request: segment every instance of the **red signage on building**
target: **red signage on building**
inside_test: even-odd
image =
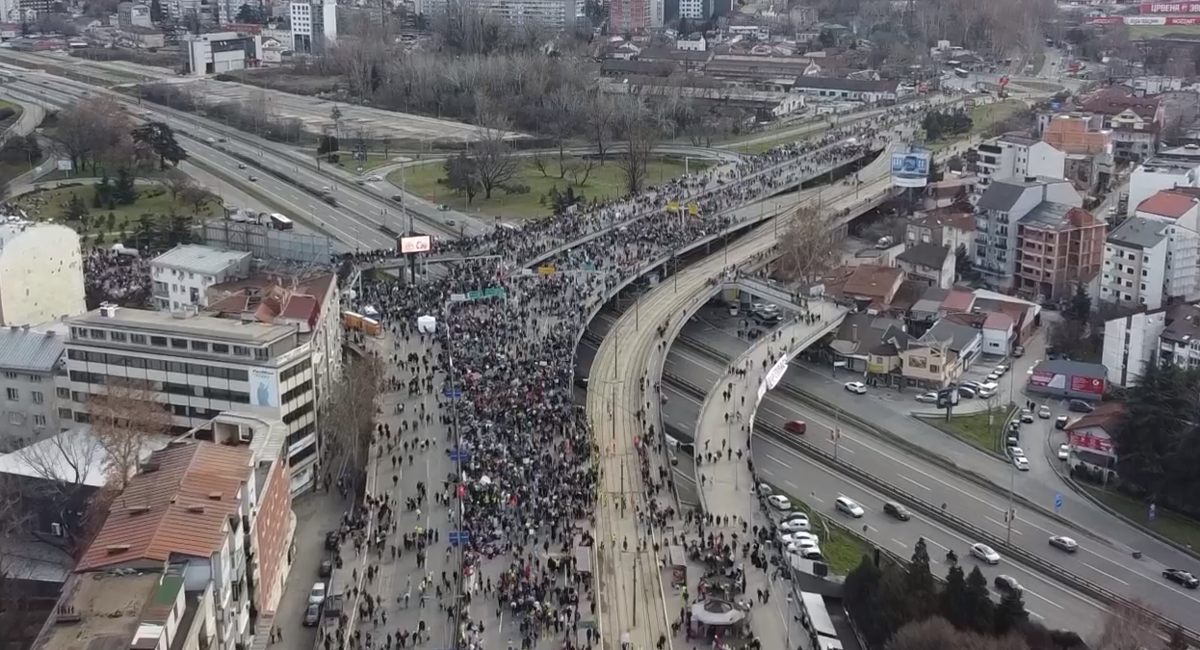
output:
[[[1175,16],[1171,17],[1167,17],[1166,22],[1167,25],[1177,25],[1181,26],[1200,25],[1200,16]]]
[[[1098,395],[1103,396],[1105,388],[1105,380],[1101,378],[1081,376],[1070,376],[1070,391]]]
[[[1141,4],[1141,14],[1200,14],[1200,2],[1151,2]]]
[[[1103,438],[1083,432],[1070,432],[1069,443],[1071,446],[1105,453],[1111,453],[1113,449],[1113,444],[1111,440],[1107,438]]]

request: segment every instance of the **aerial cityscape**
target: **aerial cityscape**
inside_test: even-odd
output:
[[[880,0],[63,0],[0,1],[0,650],[1185,650],[1200,647],[1200,2]]]

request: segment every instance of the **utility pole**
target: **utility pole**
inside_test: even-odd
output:
[[[638,591],[637,587],[638,565],[639,554],[635,548],[634,562],[633,585],[632,608],[632,627],[637,627],[637,601]]]

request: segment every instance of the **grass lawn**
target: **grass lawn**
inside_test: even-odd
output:
[[[1187,545],[1193,548],[1200,548],[1200,522],[1182,516],[1160,507],[1156,508],[1155,520],[1151,522],[1148,518],[1148,504],[1110,489],[1105,491],[1099,487],[1081,482],[1077,482],[1083,489],[1106,505],[1135,522],[1158,533],[1178,543]]]
[[[72,195],[77,195],[88,208],[91,219],[85,230],[90,233],[100,232],[115,233],[132,231],[140,216],[147,213],[159,216],[168,214],[174,208],[176,213],[186,215],[194,214],[191,205],[173,202],[171,195],[166,189],[158,185],[138,185],[139,197],[134,204],[123,206],[116,206],[112,209],[91,207],[95,190],[90,182],[78,185],[32,192],[17,198],[15,202],[36,220],[63,223],[79,230],[83,224],[69,224],[64,221],[65,208]],[[220,206],[209,205],[199,216],[214,216],[221,210]],[[114,215],[110,226],[108,218],[110,213]]]
[[[809,519],[813,526],[812,532],[818,536],[820,549],[832,572],[838,575],[845,576],[860,564],[863,555],[869,555],[872,551],[871,545],[862,539],[849,533],[846,529],[829,523],[824,513],[814,510],[806,503],[772,485],[773,492],[785,494],[791,502],[793,510],[804,512],[809,515]]]
[[[1180,36],[1200,41],[1200,26],[1158,25],[1133,25],[1128,27],[1129,36],[1130,40],[1151,40],[1169,35]]]
[[[947,422],[943,416],[929,417],[921,417],[923,421],[943,431],[960,438],[976,446],[991,452],[1000,452],[998,432],[1004,427],[1007,420],[1012,411],[1000,406],[995,412],[989,423],[989,413],[985,412],[954,416]]]
[[[0,131],[1,133],[19,120],[24,110],[21,105],[8,101],[0,100],[0,108],[8,108],[13,110],[14,114],[8,118],[0,121]]]
[[[512,183],[527,185],[531,190],[524,194],[508,194],[501,190],[494,191],[491,199],[485,199],[480,192],[469,206],[465,195],[459,196],[438,182],[444,177],[443,162],[434,162],[407,167],[403,172],[407,191],[435,203],[444,203],[456,210],[517,219],[550,216],[550,209],[540,203],[553,186],[564,192],[572,182],[572,175],[568,173],[565,179],[558,178],[559,165],[556,157],[546,161],[547,177],[527,158],[518,158],[518,171]],[[622,170],[610,159],[604,165],[596,164],[583,186],[574,186],[575,191],[584,195],[587,199],[615,197],[625,194]],[[684,174],[684,161],[674,159],[657,159],[649,163],[645,185],[654,185]],[[694,174],[707,166],[704,161],[691,160],[687,169]],[[399,186],[401,172],[397,170],[388,175],[388,180]],[[579,158],[568,158],[566,164],[579,163]]]
[[[341,155],[337,166],[352,172],[357,172],[358,168],[362,167],[362,173],[368,173],[372,170],[393,162],[400,156],[396,151],[390,151],[387,156],[380,152],[367,152],[367,159],[363,161],[354,160],[352,155],[348,154]]]
[[[1027,107],[1023,102],[1013,99],[1008,99],[989,104],[978,106],[971,110],[971,116],[973,123],[971,131],[974,134],[982,132],[996,123],[1002,121]]]

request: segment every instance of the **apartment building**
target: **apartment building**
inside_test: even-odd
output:
[[[985,189],[976,206],[975,243],[974,254],[975,268],[989,285],[1003,290],[1014,289],[1019,259],[1018,223],[1042,204],[1051,204],[1045,209],[1050,210],[1055,203],[1071,207],[1082,207],[1082,198],[1068,181],[1026,177],[995,180]]]
[[[973,249],[975,233],[975,216],[967,209],[959,209],[948,207],[915,214],[905,225],[905,242],[909,247],[921,243],[930,243],[947,247],[956,252],[961,245],[969,251]]]
[[[201,245],[181,245],[155,258],[150,264],[154,308],[159,311],[176,311],[207,307],[207,290],[213,285],[250,276],[251,256],[250,252],[221,250]]]
[[[97,310],[67,320],[69,331],[66,350],[72,417],[77,422],[88,422],[89,396],[103,392],[105,384],[111,377],[147,381],[170,411],[173,427],[181,433],[208,426],[217,414],[247,405],[272,409],[288,428],[286,452],[291,469],[293,494],[311,487],[315,479],[314,468],[318,456],[316,394],[311,342],[298,325],[240,321],[212,316],[127,309],[106,305]]]
[[[1164,123],[1165,108],[1159,96],[1139,96],[1118,86],[1111,86],[1097,92],[1082,102],[1081,109],[1101,117],[1102,127],[1111,130],[1114,158],[1126,160],[1143,160],[1153,156],[1157,148],[1159,133]]]
[[[949,289],[955,281],[956,257],[954,251],[945,246],[931,243],[920,243],[915,245],[906,246],[905,250],[896,257],[896,265],[905,272],[909,280],[918,280],[929,286],[934,286],[944,289]]]
[[[1100,288],[1100,299],[1123,306],[1141,307],[1154,310],[1175,299],[1185,299],[1196,292],[1198,271],[1197,264],[1200,253],[1200,236],[1194,231],[1175,224],[1138,216],[1126,220],[1108,236],[1105,246],[1104,268]]]
[[[0,330],[0,400],[0,451],[10,451],[58,433],[60,428],[56,382],[63,370],[62,357],[65,348],[64,337],[55,329],[42,330],[14,327]]]
[[[1019,134],[1007,134],[997,138],[990,142],[981,144],[976,149],[975,171],[979,177],[979,184],[985,186],[991,183],[994,179],[1036,177],[1063,179],[1066,154],[1045,141]]]
[[[1102,266],[1106,228],[1104,222],[1082,208],[1063,203],[1043,202],[1021,218],[1018,223],[1018,263],[1016,267],[1014,287],[1018,294],[1038,302],[1063,300],[1069,297],[1077,285],[1088,285],[1098,276]]]
[[[610,0],[609,5],[608,22],[608,32],[614,34],[633,34],[642,32],[652,27],[654,10],[652,5],[655,0]]]
[[[301,53],[317,53],[324,52],[327,45],[337,40],[338,34],[336,0],[327,0],[299,1],[293,0],[289,5],[290,22],[293,39],[293,51]]]
[[[1129,177],[1127,209],[1126,216],[1132,216],[1142,202],[1161,191],[1179,188],[1193,188],[1200,187],[1200,163],[1187,161],[1152,158],[1136,167]]]
[[[1043,132],[1043,140],[1065,154],[1064,178],[1072,181],[1081,192],[1090,193],[1102,190],[1107,187],[1114,173],[1112,129],[1094,128],[1091,116],[1073,113],[1053,115]],[[1101,120],[1094,120],[1098,125]]]
[[[0,224],[0,326],[33,325],[83,313],[85,305],[82,252],[78,234],[70,228],[60,225],[18,221]]]
[[[1139,380],[1151,363],[1172,363],[1189,368],[1200,367],[1200,305],[1193,302],[1173,305],[1154,310],[1129,314],[1105,322],[1102,361],[1107,370],[1107,377],[1110,382],[1124,386],[1130,386]]]
[[[254,594],[276,578],[263,575],[257,557],[268,549],[255,547],[267,538],[291,544],[286,532],[293,525],[290,511],[282,513],[279,506],[286,500],[286,481],[261,481],[264,465],[282,466],[282,457],[268,461],[270,445],[219,444],[183,438],[154,453],[113,502],[108,516],[64,587],[59,603],[33,646],[38,650],[89,650],[102,638],[108,645],[135,648],[215,648],[219,650],[249,649],[256,636],[252,610],[260,613]],[[281,452],[284,432],[279,428],[274,452]],[[275,557],[280,549],[270,549]]]
[[[1186,189],[1180,189],[1162,190],[1149,197],[1136,206],[1135,216],[1176,224],[1196,232],[1200,232],[1200,192],[1196,188]]]

